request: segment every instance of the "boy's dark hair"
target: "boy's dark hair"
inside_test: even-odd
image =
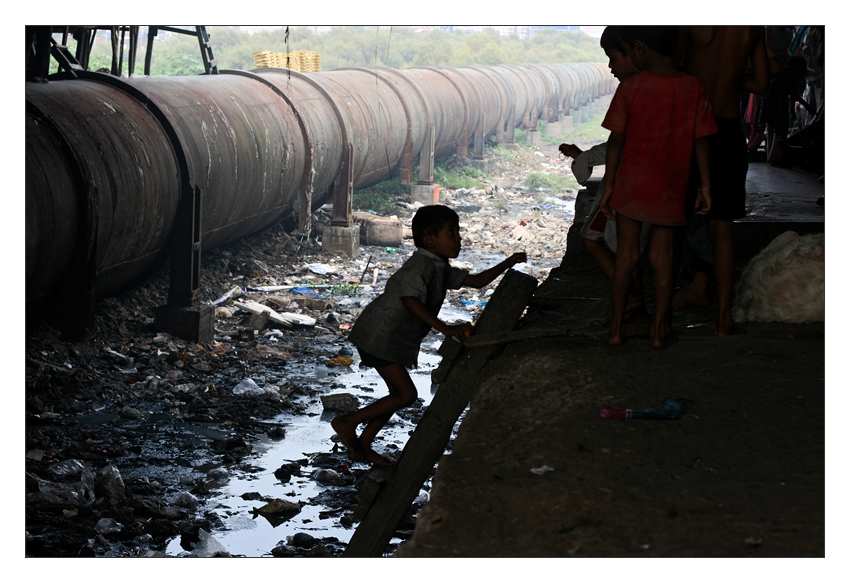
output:
[[[436,235],[448,221],[459,221],[459,215],[452,209],[443,205],[428,205],[418,209],[412,220],[412,231],[415,245],[418,247],[424,247],[424,239],[426,235]]]
[[[650,49],[663,56],[668,57],[672,56],[678,43],[678,26],[621,26],[619,34],[623,45],[628,50],[634,40],[639,40],[645,43]]]
[[[626,56],[627,51],[620,37],[620,26],[607,26],[602,33],[600,40],[600,45],[604,52],[605,51],[615,50]]]

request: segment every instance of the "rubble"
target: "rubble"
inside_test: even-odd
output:
[[[285,429],[261,423],[285,411],[297,416],[309,402],[321,400],[327,409],[347,410],[358,405],[355,395],[319,395],[291,380],[288,367],[305,362],[345,370],[354,354],[344,339],[361,309],[382,291],[385,281],[414,251],[409,222],[417,206],[401,196],[395,218],[361,217],[372,238],[384,237],[378,245],[362,245],[359,257],[351,259],[323,250],[317,238],[292,234],[284,224],[203,253],[201,300],[215,306],[215,340],[205,345],[186,341],[155,329],[153,309],[168,302],[168,267],[142,285],[117,297],[99,299],[89,339],[64,343],[49,322],[26,331],[26,523],[28,556],[149,556],[164,551],[166,542],[189,528],[206,534],[200,546],[184,549],[196,556],[221,555],[220,545],[208,534],[216,528],[216,516],[200,513],[205,500],[228,480],[224,467],[210,473],[204,465],[233,467],[249,456],[257,439],[285,439]],[[483,187],[441,190],[441,201],[460,212],[464,248],[457,263],[479,271],[515,251],[526,250],[530,261],[520,268],[542,281],[563,256],[576,190],[553,192],[522,186],[527,172],[569,173],[569,160],[560,159],[554,144],[544,144],[540,149],[496,150],[488,174],[479,177]],[[486,289],[451,291],[447,301],[452,317],[474,320],[499,280]],[[320,470],[310,470],[314,480],[350,486],[360,475],[340,473],[338,455]],[[314,212],[315,235],[330,219],[329,208]],[[338,550],[333,542],[323,538],[319,555]],[[422,408],[413,406],[403,417],[415,421]],[[287,552],[282,544],[274,554]]]

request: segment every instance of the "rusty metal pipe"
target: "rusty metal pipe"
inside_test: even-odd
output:
[[[193,193],[200,205],[198,245],[207,250],[294,217],[301,231],[309,231],[310,211],[334,199],[334,220],[347,221],[351,201],[332,198],[345,176],[343,160],[350,158],[354,188],[362,188],[397,175],[410,183],[412,163],[424,148],[429,127],[434,126],[435,158],[464,154],[474,135],[504,139],[504,131],[569,112],[614,89],[603,65],[564,64],[484,67],[353,68],[317,73],[299,73],[283,69],[260,69],[191,77],[118,79],[109,75],[85,72],[76,79],[26,84],[26,291],[28,309],[60,293],[67,282],[81,279],[79,266],[87,266],[83,288],[96,298],[111,295],[137,283],[169,257],[180,201]]]

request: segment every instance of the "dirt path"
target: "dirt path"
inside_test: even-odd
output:
[[[647,337],[633,336],[616,349],[603,343],[608,301],[569,301],[561,309],[528,312],[528,327],[564,326],[572,332],[568,337],[509,346],[494,362],[458,434],[453,453],[441,460],[430,501],[420,514],[413,539],[400,548],[401,557],[824,557],[824,325],[750,324],[747,336],[714,338],[711,307],[676,313],[674,325],[681,341],[664,351],[650,349]],[[562,270],[539,290],[554,296],[605,297],[604,284],[592,271],[576,267]],[[671,421],[601,419],[602,405],[642,410],[660,409],[663,398],[676,397],[683,403],[683,418]]]

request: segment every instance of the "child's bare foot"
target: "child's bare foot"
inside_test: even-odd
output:
[[[394,462],[382,456],[370,448],[365,450],[365,460],[376,465],[387,467],[394,465]]]
[[[715,336],[721,336],[742,335],[747,334],[747,330],[744,328],[733,323],[732,325],[720,327],[719,324],[715,332]]]
[[[347,424],[339,416],[331,421],[332,427],[339,436],[342,443],[346,449],[348,457],[351,461],[366,461],[366,456],[361,448],[356,435],[356,425]]]
[[[678,337],[673,335],[667,335],[662,338],[653,338],[651,342],[650,346],[655,349],[665,349],[678,341]]]
[[[672,308],[676,311],[696,306],[702,307],[710,305],[713,301],[710,295],[695,290],[690,284],[674,295],[672,302]]]

